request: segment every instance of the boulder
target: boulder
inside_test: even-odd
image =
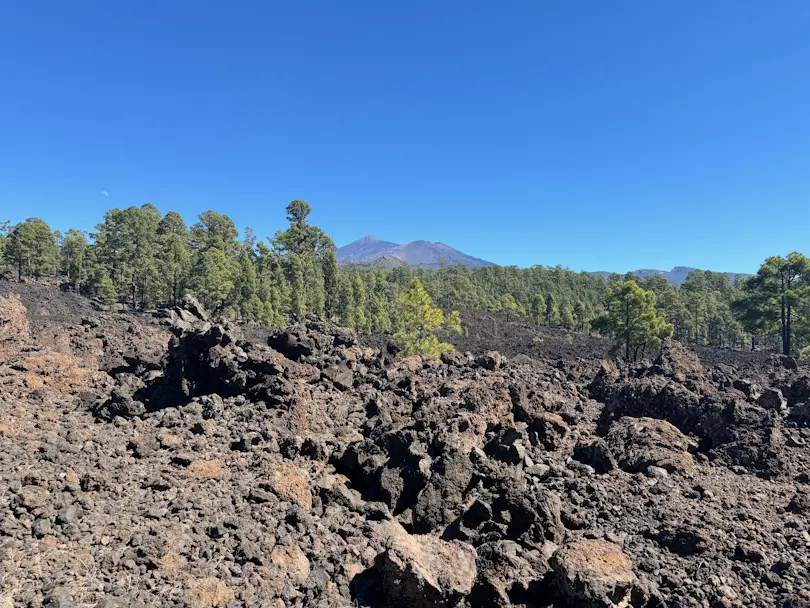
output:
[[[630,472],[645,472],[649,466],[661,467],[669,472],[685,472],[691,470],[694,464],[690,450],[697,448],[696,443],[687,437],[671,424],[661,419],[623,417],[612,425],[605,439],[605,443],[620,467]]]
[[[794,371],[798,370],[798,363],[796,359],[792,356],[782,355],[780,358],[780,362],[782,366],[787,370]]]
[[[476,360],[476,365],[485,369],[494,371],[503,365],[503,357],[496,351],[490,351],[485,354],[480,356]]]
[[[679,382],[684,382],[688,380],[701,381],[704,377],[704,369],[696,354],[680,342],[668,339],[663,344],[661,352],[654,365],[654,370]]]
[[[311,509],[313,502],[309,479],[305,472],[292,462],[278,459],[267,463],[268,480],[267,485],[280,499],[293,502],[306,509]]]
[[[654,540],[664,547],[676,554],[682,557],[703,553],[709,549],[709,538],[701,532],[695,529],[688,527],[663,527],[652,536]]]
[[[563,441],[570,431],[569,427],[559,414],[543,412],[530,421],[527,428],[527,432],[533,443],[538,443],[548,450],[558,450],[562,445]]]
[[[761,396],[762,392],[761,387],[755,382],[749,378],[744,378],[742,379],[735,379],[733,382],[733,387],[742,392],[745,396],[755,402]]]
[[[350,390],[352,387],[354,379],[354,373],[344,364],[333,366],[328,367],[322,371],[323,377],[329,380],[338,388],[342,390]]]
[[[616,460],[604,439],[600,438],[596,438],[581,441],[575,446],[573,455],[576,460],[593,468],[596,473],[604,474],[610,472],[618,467]]]
[[[0,296],[0,362],[3,362],[13,355],[19,354],[20,350],[30,337],[27,312],[18,295],[12,294],[8,296]]]
[[[632,568],[631,562],[618,545],[604,540],[581,540],[564,546],[552,556],[550,563],[553,570],[556,584],[561,594],[574,606],[585,608],[606,608],[636,606],[643,606],[646,602],[647,592],[639,582]]]
[[[765,409],[774,410],[778,412],[783,413],[787,411],[787,401],[784,397],[781,390],[774,388],[767,388],[757,400],[757,404]]]
[[[512,605],[512,597],[528,598],[533,585],[548,568],[547,562],[537,563],[537,560],[530,561],[523,556],[523,550],[517,543],[510,541],[498,541],[484,544],[477,548],[478,557],[477,562],[478,576],[476,586],[470,598],[471,605],[483,608],[499,608]]]
[[[383,594],[390,605],[411,608],[436,608],[453,606],[472,591],[477,574],[476,561],[477,557],[476,550],[470,545],[456,541],[445,541],[430,535],[410,535],[396,522],[388,522],[379,526],[378,533],[386,550],[375,557],[375,566],[381,576]]]
[[[796,514],[803,515],[810,514],[810,491],[805,490],[801,490],[795,494],[788,505],[788,511]]]

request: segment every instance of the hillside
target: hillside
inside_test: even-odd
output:
[[[336,250],[338,261],[343,264],[350,263],[360,263],[365,266],[389,268],[396,264],[391,260],[399,260],[412,266],[433,269],[437,269],[445,265],[461,263],[471,268],[494,265],[490,262],[471,256],[440,242],[433,242],[422,240],[413,241],[402,245],[380,239],[370,234]]]

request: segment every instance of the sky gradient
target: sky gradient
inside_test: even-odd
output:
[[[568,266],[573,269],[618,271],[685,266],[752,273],[766,256],[810,249],[810,4],[805,1],[560,2],[380,1],[224,2],[108,2],[80,0],[63,3],[32,1],[0,3],[0,220],[40,216],[56,228],[92,229],[107,208],[152,202],[162,211],[178,210],[190,224],[204,209],[216,209],[264,237],[283,227],[286,202],[301,197],[313,206],[312,220],[343,245],[368,233],[397,242],[421,239],[444,242],[469,254],[503,264]]]

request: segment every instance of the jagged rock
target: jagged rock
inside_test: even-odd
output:
[[[757,401],[760,397],[762,393],[760,386],[755,382],[749,378],[745,378],[741,379],[734,379],[733,384],[734,388],[744,393],[746,397],[747,397],[753,401]]]
[[[648,593],[640,583],[635,574],[630,560],[616,544],[601,540],[582,540],[564,546],[551,557],[551,564],[559,590],[568,601],[584,608],[607,608],[646,605]]]
[[[810,402],[810,376],[804,375],[796,379],[790,384],[789,393],[785,395],[788,399],[790,405],[795,405],[801,403],[805,403]]]
[[[375,566],[381,575],[384,595],[391,605],[412,608],[436,608],[453,606],[472,591],[476,576],[476,550],[469,545],[455,541],[447,542],[431,535],[410,535],[397,524],[391,522],[379,527],[378,534],[382,537],[385,550],[375,558]]]
[[[653,538],[662,546],[682,557],[702,553],[709,549],[709,541],[708,537],[699,531],[689,527],[681,527],[675,528],[665,527],[653,535]]]
[[[476,364],[480,367],[490,370],[494,370],[502,366],[503,362],[503,358],[497,351],[491,351],[481,356],[476,360]]]
[[[735,551],[735,559],[757,563],[765,561],[766,557],[761,547],[754,543],[745,541],[742,541],[737,544]]]
[[[579,542],[613,543],[636,566],[627,606],[780,606],[810,593],[806,548],[807,431],[802,412],[810,398],[808,374],[768,366],[761,353],[704,350],[729,362],[706,372],[671,346],[658,363],[599,364],[603,351],[553,361],[522,356],[491,362],[462,354],[394,359],[397,350],[365,348],[349,333],[315,322],[282,330],[209,323],[182,306],[159,317],[82,308],[64,324],[58,301],[46,301],[47,315],[14,307],[30,319],[30,333],[0,367],[0,581],[29,581],[13,589],[15,606],[43,606],[50,597],[71,597],[78,607],[98,602],[128,608],[165,604],[246,607],[390,605],[404,585],[430,606],[615,606],[628,580],[608,582],[593,568],[565,569],[561,557]],[[753,396],[765,388],[781,390],[791,416],[759,405]],[[406,545],[394,548],[377,529],[395,525]],[[164,324],[173,314],[186,325],[171,337]],[[87,314],[98,320],[98,328],[79,322]],[[267,331],[283,352],[264,343]]]
[[[208,316],[202,304],[193,296],[189,295],[185,295],[181,301],[180,308],[189,312],[197,318],[203,321],[208,321]]]
[[[788,505],[788,510],[792,513],[804,515],[810,514],[810,491],[804,490],[800,490],[793,496]]]
[[[50,499],[50,494],[46,488],[35,486],[23,486],[17,494],[17,501],[19,505],[29,510],[32,510],[44,506]]]
[[[524,555],[521,546],[511,541],[498,541],[483,544],[477,548],[477,569],[478,573],[476,585],[470,597],[471,604],[483,608],[499,608],[512,605],[512,599],[527,600],[534,595],[534,587],[548,569],[548,565],[541,554],[535,554],[531,562]]]
[[[306,509],[311,509],[313,500],[308,477],[301,469],[291,462],[284,460],[272,461],[266,465],[268,473],[268,485],[280,498],[294,502]]]
[[[0,296],[0,357],[9,358],[19,352],[21,348],[30,338],[29,326],[26,307],[22,304],[19,295],[11,294],[7,296]]]
[[[675,340],[667,339],[662,346],[661,352],[654,364],[655,369],[660,373],[671,377],[677,381],[682,382],[689,380],[694,380],[701,381],[704,377],[704,369],[695,353],[689,350],[681,343]]]
[[[341,365],[339,366],[331,366],[323,370],[323,377],[329,380],[342,390],[348,390],[352,388],[354,377],[353,373],[346,365]]]
[[[557,414],[544,412],[536,416],[533,420],[529,421],[527,432],[532,440],[542,445],[548,450],[558,450],[562,445],[563,441],[569,433],[570,429],[561,416]]]
[[[313,355],[321,344],[325,346],[325,342],[329,341],[328,337],[322,335],[318,336],[313,332],[308,332],[305,326],[299,324],[282,331],[277,332],[268,337],[267,345],[281,353],[286,357],[294,361],[299,361],[303,358]]]
[[[775,388],[767,388],[757,400],[757,404],[766,409],[774,410],[783,413],[787,411],[787,401],[780,390]]]
[[[608,374],[603,367],[590,386],[591,394],[605,403],[601,418],[601,426],[608,427],[615,420],[625,416],[666,420],[683,433],[697,436],[700,441],[711,446],[717,456],[726,459],[732,464],[755,468],[771,473],[779,472],[785,466],[779,456],[781,445],[780,433],[781,417],[778,412],[736,398],[733,394],[721,393],[694,370],[691,361],[695,355],[682,353],[673,360],[671,354],[669,362],[638,366],[623,375]],[[675,347],[679,353],[684,347]]]
[[[791,356],[783,355],[780,357],[780,361],[783,367],[788,370],[794,371],[798,370],[798,363],[796,359]]]
[[[580,442],[576,445],[573,454],[575,459],[592,467],[596,473],[607,473],[618,467],[616,460],[605,440],[601,438],[594,438]]]
[[[697,445],[671,424],[665,421],[648,418],[624,417],[612,425],[605,439],[606,445],[620,467],[631,472],[645,472],[649,466],[661,467],[670,472],[686,472],[693,468],[693,458],[689,451],[696,449]]]

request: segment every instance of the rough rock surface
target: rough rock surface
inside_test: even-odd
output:
[[[348,331],[313,324],[268,332],[218,324],[192,301],[152,316],[98,311],[83,299],[36,286],[0,286],[0,297],[19,290],[19,297],[0,299],[0,606],[198,607],[371,606],[407,605],[558,608],[574,606],[773,607],[806,606],[810,600],[810,488],[807,417],[810,379],[804,366],[734,364],[726,352],[722,364],[706,368],[690,351],[671,344],[658,360],[621,369],[586,355],[558,360],[502,357],[485,349],[475,354],[449,353],[441,359],[396,357],[396,348],[366,348]]]
[[[606,608],[632,605],[637,606],[649,604],[644,588],[640,585],[632,568],[631,562],[618,545],[604,540],[582,540],[564,546],[553,555],[551,562],[558,587],[569,601],[587,608]]]

